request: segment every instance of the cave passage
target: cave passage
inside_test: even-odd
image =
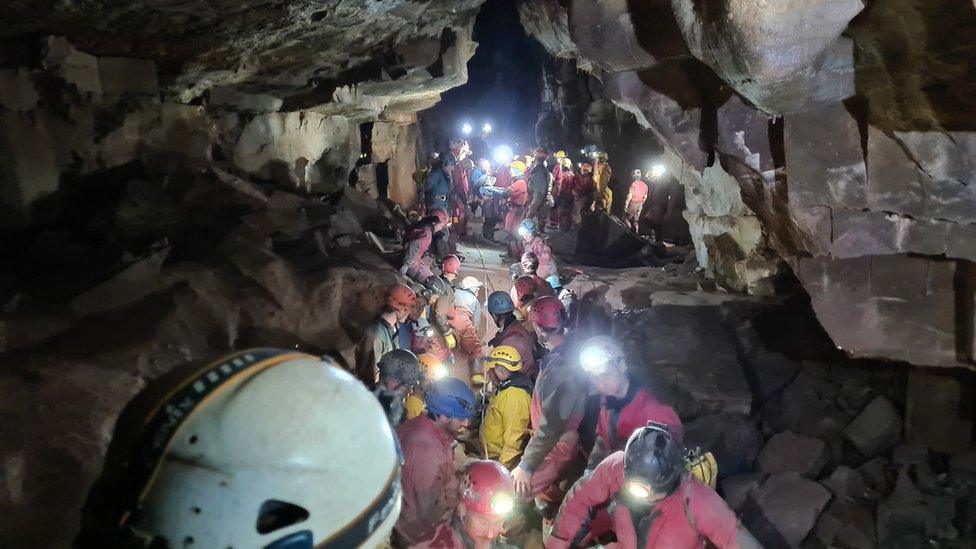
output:
[[[976,343],[976,5],[966,0],[748,2],[539,0],[434,2],[345,0],[224,3],[160,0],[130,3],[12,2],[0,17],[0,498],[1,547],[573,547],[976,548],[976,452],[974,446]]]

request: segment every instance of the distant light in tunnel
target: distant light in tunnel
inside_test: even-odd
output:
[[[470,135],[473,129],[470,123],[464,123],[462,126],[462,133],[466,135]]]
[[[510,162],[512,158],[514,153],[512,148],[506,145],[500,145],[495,148],[492,156],[494,161],[500,165],[506,165]]]
[[[486,134],[490,133],[492,131],[492,127],[490,123],[485,123],[482,128],[482,132]]]
[[[656,178],[663,176],[667,171],[663,164],[658,163],[653,165],[651,169],[651,177]]]

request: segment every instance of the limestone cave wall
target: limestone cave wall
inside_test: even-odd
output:
[[[0,20],[0,249],[0,387],[4,425],[0,446],[0,546],[66,547],[78,530],[79,508],[98,473],[119,410],[149,380],[187,362],[208,360],[226,350],[265,345],[335,353],[347,361],[364,324],[379,311],[381,291],[398,276],[364,232],[390,237],[407,222],[396,206],[413,203],[419,130],[416,113],[438,102],[441,93],[467,81],[466,62],[474,54],[473,19],[481,0],[438,2],[207,2],[179,0],[163,2],[108,3],[6,2]],[[377,201],[380,165],[384,174],[386,195]]]
[[[725,288],[759,294],[773,292],[777,278],[791,271],[809,294],[817,315],[836,345],[854,356],[877,357],[940,367],[973,367],[973,232],[976,87],[975,73],[976,6],[965,0],[722,1],[656,0],[650,2],[523,0],[519,5],[522,23],[552,54],[588,69],[604,86],[607,96],[661,140],[668,166],[686,188],[687,218],[700,261]]]

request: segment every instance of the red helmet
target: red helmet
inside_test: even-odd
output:
[[[503,517],[507,515],[513,510],[516,496],[512,479],[510,473],[496,461],[480,460],[467,463],[461,478],[461,498],[463,503],[468,510],[478,514]]]
[[[452,254],[444,257],[442,261],[442,271],[445,273],[457,274],[459,271],[461,266],[461,262],[458,256]]]
[[[529,276],[522,276],[517,279],[514,285],[516,294],[519,301],[522,301],[525,296],[535,293],[537,286],[533,277]]]
[[[416,306],[417,300],[417,294],[408,285],[401,283],[397,283],[389,288],[387,293],[386,306],[391,309],[400,313],[411,311]]]
[[[563,327],[566,320],[566,312],[564,306],[556,297],[550,296],[543,296],[536,300],[532,306],[529,315],[530,321],[535,325],[542,328],[553,330]]]
[[[438,208],[433,210],[431,214],[436,217],[440,223],[447,224],[449,223],[449,215],[447,211],[443,209]]]

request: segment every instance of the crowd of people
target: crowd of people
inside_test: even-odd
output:
[[[405,547],[490,547],[503,542],[522,545],[527,515],[541,516],[547,547],[589,546],[615,540],[623,547],[652,547],[667,539],[669,547],[698,547],[704,539],[719,547],[759,546],[713,489],[718,467],[710,453],[684,449],[682,421],[674,410],[656,398],[635,376],[619,343],[582,323],[576,296],[561,284],[558,266],[542,231],[571,227],[591,211],[609,211],[611,170],[605,153],[591,151],[592,163],[580,164],[578,172],[563,151],[556,152],[550,169],[548,152],[540,148],[493,171],[488,161],[468,162],[467,143],[456,139],[449,152],[432,160],[417,208],[430,215],[411,229],[401,270],[407,281],[390,287],[385,309],[358,345],[357,373],[383,403],[403,453],[403,508],[394,530],[393,545]],[[473,276],[462,276],[463,264],[454,247],[468,229],[468,217],[480,206],[489,238],[503,221],[512,286],[481,295],[484,285]],[[497,506],[474,506],[464,499],[472,493],[471,467],[482,468],[491,481]],[[636,171],[624,209],[636,231],[649,187]],[[497,332],[489,338],[485,326],[489,317]]]
[[[718,467],[710,452],[685,448],[682,419],[641,382],[621,344],[586,320],[574,293],[562,285],[558,267],[542,233],[546,227],[570,227],[594,209],[607,210],[612,200],[606,154],[596,152],[578,171],[560,150],[550,170],[546,151],[536,148],[530,161],[516,160],[493,172],[487,162],[467,163],[467,143],[457,140],[449,152],[432,160],[418,207],[426,214],[409,231],[399,282],[387,288],[383,310],[364,331],[355,351],[354,379],[332,361],[286,351],[258,350],[238,354],[178,379],[178,387],[159,390],[149,419],[137,414],[142,435],[116,435],[100,486],[93,491],[80,546],[122,546],[137,533],[197,546],[326,547],[392,546],[441,549],[525,546],[540,528],[546,548],[583,547],[613,543],[625,548],[760,547],[714,490]],[[477,276],[466,275],[455,245],[467,229],[467,215],[480,206],[487,225],[505,221],[512,288],[488,292]],[[627,198],[627,215],[639,218],[648,185],[636,177]],[[237,520],[248,533],[227,533]],[[263,416],[269,421],[253,425],[242,419]],[[121,446],[121,440],[142,440],[142,445]],[[113,537],[126,522],[125,539]],[[110,465],[121,469],[121,475],[109,476]],[[314,405],[324,397],[332,409]],[[245,440],[230,443],[228,432]]]

